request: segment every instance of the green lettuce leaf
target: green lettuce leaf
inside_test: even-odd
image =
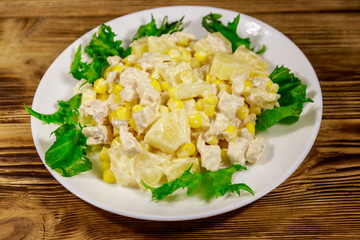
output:
[[[87,146],[86,143],[87,138],[82,134],[81,130],[76,128],[75,124],[64,124],[53,132],[56,136],[56,140],[52,146],[48,150],[45,155],[45,161],[48,166],[52,169],[58,172],[65,177],[70,177],[76,175],[81,172],[87,171],[92,169],[92,164],[90,160],[85,156],[86,154],[85,150]]]
[[[105,61],[108,56],[121,56],[119,57],[124,58],[127,56],[131,54],[131,48],[126,49],[122,47],[121,48],[122,41],[118,40],[119,41],[115,41],[114,39],[116,35],[112,30],[110,26],[104,24],[99,27],[98,32],[93,35],[93,37],[88,46],[85,47],[85,52],[88,53],[91,58],[102,57]]]
[[[220,14],[215,14],[211,13],[202,18],[202,25],[207,31],[211,33],[215,32],[219,32],[232,43],[232,51],[234,52],[240,45],[244,45],[247,49],[254,51],[254,48],[251,48],[251,43],[249,38],[241,38],[237,33],[237,29],[239,22],[240,18],[240,14],[232,21],[234,22],[228,22],[227,26],[223,25],[221,21],[218,20],[223,16]],[[266,47],[264,44],[260,50],[255,53],[259,54],[265,52],[266,48]]]
[[[70,123],[74,123],[78,117],[79,114],[78,109],[81,103],[81,100],[82,94],[77,94],[67,101],[58,101],[59,108],[58,111],[52,114],[42,114],[35,111],[31,109],[31,108],[24,104],[25,109],[33,116],[46,123],[46,124],[53,123],[59,124]]]
[[[183,175],[178,178],[166,183],[161,186],[157,188],[149,187],[143,180],[142,183],[146,188],[151,190],[153,200],[160,200],[171,194],[180,188],[187,188],[187,194],[190,195],[198,189],[199,185],[206,181],[208,185],[206,189],[207,193],[207,196],[215,196],[216,198],[224,195],[228,192],[235,192],[240,196],[240,190],[244,190],[249,192],[253,195],[254,194],[251,188],[244,183],[232,184],[232,175],[237,171],[242,170],[246,170],[246,167],[238,164],[235,164],[230,167],[212,172],[201,173],[195,172],[190,172],[191,167],[183,173]]]
[[[147,36],[160,36],[163,34],[169,33],[170,34],[178,31],[182,31],[183,29],[182,24],[183,17],[178,21],[173,22],[168,24],[168,20],[167,16],[165,16],[159,28],[157,28],[155,20],[152,14],[151,18],[152,18],[150,22],[149,23],[145,25],[141,25],[135,34],[132,40],[130,41],[132,42],[142,37]]]
[[[278,92],[281,96],[279,100],[280,107],[276,107],[273,109],[269,109],[264,111],[257,117],[256,124],[256,128],[262,131],[267,129],[279,121],[290,124],[298,121],[299,117],[303,110],[303,106],[305,102],[313,102],[310,98],[306,98],[306,85],[302,83],[300,79],[296,77],[293,73],[290,73],[290,69],[283,66],[279,67],[277,66],[271,74],[269,78],[275,83],[279,84],[279,90]]]

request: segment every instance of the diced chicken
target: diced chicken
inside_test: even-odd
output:
[[[128,127],[128,123],[129,125],[128,121],[124,120],[112,120],[111,123],[114,128],[120,129],[122,127],[126,127],[124,128]]]
[[[136,139],[133,135],[133,134],[128,131],[127,127],[120,127],[119,130],[119,136],[122,148],[125,155],[130,157],[140,152],[141,152],[142,148],[141,145]]]
[[[204,139],[202,135],[200,135],[197,140],[197,148],[201,156],[201,166],[210,171],[214,171],[218,170],[219,167],[222,159],[221,158],[221,148],[217,145],[206,145]]]
[[[278,105],[278,100],[281,96],[275,92],[270,92],[266,89],[268,81],[272,81],[270,79],[261,77],[256,77],[252,80],[253,86],[251,89],[251,93],[246,99],[249,104],[258,106],[262,109],[271,109]],[[278,88],[278,84],[272,84],[275,85],[273,86]]]
[[[132,114],[133,117],[138,130],[138,133],[141,133],[150,125],[156,120],[156,113],[150,106],[146,106],[140,111],[138,111]]]
[[[111,56],[107,57],[107,62],[109,63],[110,67],[112,67],[118,65],[118,64],[123,62],[123,61],[120,57],[115,55],[116,56]]]
[[[218,95],[219,101],[217,106],[221,114],[222,113],[223,114],[235,123],[235,124],[238,128],[240,121],[237,117],[236,114],[239,107],[244,105],[244,98],[235,96],[236,95],[231,95],[225,91],[221,91]]]
[[[228,148],[227,155],[229,159],[233,164],[237,164],[244,165],[246,161],[245,156],[247,149],[250,143],[250,140],[247,139],[242,137],[239,137],[233,141],[229,143]]]
[[[150,52],[148,53],[144,53],[142,57],[142,58],[139,59],[137,63],[144,71],[148,71],[153,70],[155,65],[160,64],[167,61],[169,61],[172,59],[167,55],[156,52]]]
[[[108,115],[110,111],[109,110],[108,104],[105,102],[101,102],[101,100],[97,99],[96,100],[85,102],[80,106],[80,109],[83,110],[86,116],[92,116],[95,122],[99,125],[103,125],[104,120],[105,120]]]
[[[87,142],[86,140],[87,145],[92,145],[105,144],[109,144],[108,131],[106,126],[91,126],[89,127],[85,127],[82,129],[82,133],[87,137]]]
[[[222,134],[227,127],[228,127],[231,122],[230,119],[223,114],[219,113],[217,113],[215,118],[216,119],[212,121],[214,122],[210,122],[210,127],[209,129],[204,135],[205,140],[208,140],[213,136],[219,139],[222,138]]]
[[[80,79],[82,80],[78,81],[76,85],[75,85],[73,89],[75,95],[76,94],[83,93],[84,91],[89,90],[93,90],[92,85],[90,83],[86,82],[86,80],[84,79]]]
[[[250,143],[246,154],[246,160],[250,163],[254,163],[258,161],[260,159],[264,152],[265,146],[265,140],[261,137],[257,137]]]
[[[244,90],[244,85],[246,78],[246,73],[241,73],[243,74],[238,74],[233,76],[230,78],[232,83],[232,94],[236,96],[240,97]]]
[[[191,114],[195,112],[196,112],[195,107],[195,105],[196,103],[194,99],[187,99],[189,100],[184,100],[183,103],[183,107],[186,112],[187,115]]]
[[[160,103],[160,93],[154,89],[154,87],[149,83],[151,82],[143,82],[142,84],[138,84],[136,91],[140,99],[140,105],[145,106],[150,106],[154,109],[156,109],[159,107]]]

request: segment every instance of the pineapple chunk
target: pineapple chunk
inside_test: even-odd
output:
[[[177,47],[175,43],[176,42],[171,41],[168,34],[165,34],[160,37],[156,37],[152,36],[148,37],[148,51],[151,52],[159,52],[163,54],[166,54],[169,48],[175,48]]]
[[[137,56],[137,57],[141,58],[144,53],[147,52],[148,52],[148,37],[143,37],[139,39],[138,39],[130,44],[130,46],[132,49],[132,54]]]
[[[136,176],[139,186],[142,187],[141,180],[143,180],[149,185],[155,187],[157,187],[160,183],[161,178],[164,176],[164,171],[162,167],[161,167],[163,163],[165,160],[160,156],[156,154],[151,153],[145,150],[144,150],[139,154],[138,154],[135,160],[134,170],[135,168],[136,170]]]
[[[190,128],[185,110],[181,109],[177,109],[167,114],[162,118],[158,119],[151,127],[146,134],[144,138],[145,143],[147,143],[152,146],[159,149],[164,152],[168,153],[172,153],[176,151],[182,144],[191,142],[190,139]]]
[[[215,86],[208,83],[209,82],[201,81],[203,82],[190,83],[186,82],[181,84],[177,86],[177,90],[175,92],[175,98],[178,99],[189,99],[200,96],[205,97],[210,94],[216,94],[216,88]]]
[[[200,166],[199,159],[195,157],[189,157],[187,158],[181,158],[173,159],[164,167],[165,169],[165,173],[169,182],[181,176],[184,172],[185,171],[190,168],[192,164],[191,171],[200,172]]]
[[[220,33],[218,32],[214,32],[216,33],[211,33],[206,36],[205,38],[201,39],[195,43],[193,47],[195,51],[199,52],[203,52],[207,55],[212,57],[216,52],[222,52],[231,53],[232,51],[231,42],[227,39]]]
[[[234,53],[234,56],[236,56],[240,58],[243,62],[246,62],[250,64],[252,68],[252,72],[267,72],[269,67],[267,63],[264,59],[254,52],[250,50],[246,49],[244,45],[240,45]]]
[[[240,73],[246,72],[247,73],[251,72],[252,66],[245,62],[240,58],[232,54],[226,53],[216,53],[214,57],[210,71],[210,74],[220,79],[221,80],[230,80],[230,77]]]

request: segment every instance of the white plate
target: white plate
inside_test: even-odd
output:
[[[270,26],[252,17],[241,14],[238,31],[243,38],[249,36],[257,46],[264,44],[268,47],[263,57],[271,63],[271,70],[277,65],[283,65],[291,69],[307,86],[307,96],[313,99],[315,103],[306,103],[300,120],[295,124],[288,126],[279,124],[260,134],[266,139],[267,145],[264,156],[257,164],[248,167],[247,171],[234,174],[234,182],[245,182],[256,192],[254,197],[244,191],[240,197],[234,194],[206,201],[195,196],[189,197],[179,197],[174,201],[151,201],[151,193],[138,190],[126,188],[113,184],[108,184],[101,180],[101,174],[98,166],[94,163],[94,169],[71,178],[65,178],[48,168],[53,177],[72,193],[87,202],[105,210],[118,214],[135,218],[153,220],[187,220],[207,217],[227,212],[244,206],[260,198],[275,188],[289,177],[297,168],[305,158],[310,150],[316,138],[320,125],[322,113],[322,97],[319,82],[312,66],[300,49],[284,35]],[[210,13],[219,13],[223,15],[221,21],[226,24],[234,19],[238,13],[223,9],[199,6],[174,6],[147,10],[127,15],[105,23],[111,26],[118,38],[128,43],[139,26],[149,22],[152,14],[158,21],[158,25],[164,16],[168,16],[170,22],[180,19],[184,15],[185,32],[194,33],[198,39],[208,34],[201,24],[202,17]],[[77,81],[69,73],[71,63],[75,52],[79,44],[87,45],[96,29],[93,29],[70,45],[54,62],[46,72],[37,89],[32,106],[34,110],[44,113],[52,113],[56,111],[57,100],[68,100],[72,95],[72,89]],[[31,123],[34,142],[39,155],[43,162],[45,153],[54,140],[53,136],[49,139],[49,134],[59,126],[53,125],[45,125],[33,117]]]

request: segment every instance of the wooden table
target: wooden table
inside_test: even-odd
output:
[[[118,1],[30,0],[1,0],[0,8],[0,239],[153,239],[162,238],[247,239],[360,239],[360,45],[360,0],[323,0],[263,1],[209,0],[206,5],[234,10],[253,16],[275,27],[295,42],[306,55],[314,67],[322,86],[324,104],[322,124],[318,137],[310,153],[294,174],[271,193],[246,207],[214,217],[184,222],[158,222],[138,220],[116,215],[97,208],[74,196],[57,182],[46,169],[38,156],[31,136],[30,119],[22,104],[31,104],[38,83],[49,66],[66,47],[83,34],[102,23],[125,14],[154,7],[166,6],[167,1]],[[195,0],[171,1],[171,5],[204,5],[203,1]]]

